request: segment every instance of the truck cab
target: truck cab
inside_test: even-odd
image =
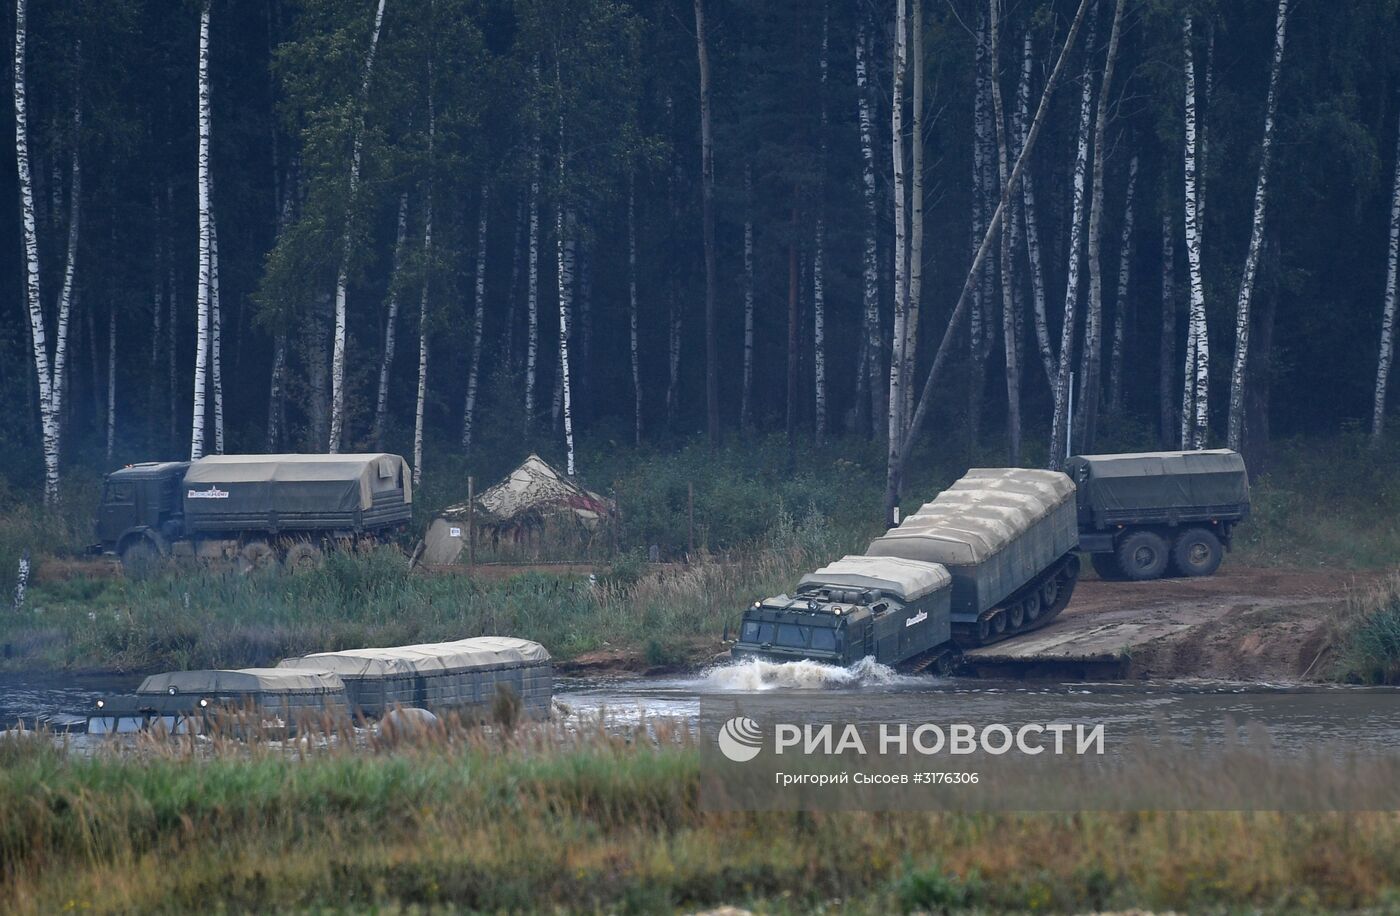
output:
[[[182,514],[181,486],[190,462],[146,462],[131,465],[106,475],[97,519],[96,534],[104,553],[115,554],[126,558],[132,551],[159,553],[167,543],[180,535]]]

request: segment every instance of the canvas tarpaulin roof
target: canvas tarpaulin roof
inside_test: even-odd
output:
[[[1248,478],[1243,458],[1231,449],[1195,451],[1073,456],[1067,464],[1067,470],[1078,481],[1088,503],[1099,510],[1163,509],[1242,505],[1249,502]]]
[[[278,667],[225,670],[200,670],[162,673],[146,677],[138,689],[138,694],[171,694],[172,687],[176,694],[216,695],[239,694],[333,693],[344,690],[344,684],[338,675],[324,669],[309,668],[297,670]]]
[[[876,557],[849,555],[802,577],[800,585],[814,584],[879,589],[908,603],[950,585],[951,577],[945,568],[938,564],[892,557]]]
[[[510,637],[477,637],[450,642],[421,644],[397,647],[355,649],[314,654],[282,661],[279,670],[308,668],[332,671],[344,678],[387,677],[454,672],[480,668],[536,665],[549,662],[552,656],[539,644],[528,640]]]
[[[1013,468],[975,468],[892,531],[872,542],[868,554],[879,556],[898,556],[957,567],[982,563],[1074,497],[1075,485],[1066,475],[1053,471]]]
[[[185,476],[187,507],[207,506],[223,511],[236,511],[238,502],[250,501],[261,505],[272,499],[277,500],[279,510],[295,511],[300,501],[309,501],[312,509],[349,511],[370,508],[375,494],[402,489],[404,503],[411,503],[411,480],[401,456],[384,453],[334,455],[291,454],[207,456],[192,463]]]
[[[532,454],[505,478],[476,497],[477,519],[484,523],[508,520],[530,512],[563,508],[571,511],[587,524],[595,524],[598,520],[611,514],[613,506],[610,500],[581,486],[562,475],[537,455]],[[466,503],[444,509],[443,517],[464,518],[467,513]]]

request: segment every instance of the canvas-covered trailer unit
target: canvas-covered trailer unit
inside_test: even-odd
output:
[[[1016,468],[974,469],[893,529],[871,543],[866,555],[905,558],[944,565],[952,579],[950,610],[954,636],[965,645],[979,644],[1044,625],[1067,605],[1078,575],[1075,485],[1064,473]]]
[[[1234,527],[1248,516],[1250,503],[1248,475],[1242,456],[1229,449],[1075,456],[1070,458],[1065,469],[1076,481],[1081,550],[1090,553],[1096,570],[1105,578],[1153,579],[1172,571],[1180,575],[1201,576],[1215,572],[1230,545]]]
[[[162,725],[169,734],[201,733],[208,717],[223,711],[247,709],[290,725],[307,716],[344,716],[348,713],[347,692],[339,676],[325,670],[289,670],[277,668],[250,668],[246,669],[178,671],[152,675],[144,679],[134,695],[100,698],[88,718],[88,733],[100,735],[132,733]]]
[[[282,531],[336,531],[356,532],[390,527],[410,522],[412,514],[412,478],[402,457],[385,453],[332,455],[305,455],[299,454],[210,456],[192,463],[184,476],[183,497],[186,530],[192,534],[254,530],[275,533]]]
[[[538,643],[511,637],[478,637],[458,641],[383,648],[365,648],[319,653],[282,661],[278,670],[323,670],[335,673],[345,684],[351,710],[367,716],[381,716],[396,706],[423,708],[436,711],[451,709],[467,715],[489,715],[501,690],[512,692],[520,701],[527,716],[542,718],[548,715],[552,699],[553,673],[551,654]]]

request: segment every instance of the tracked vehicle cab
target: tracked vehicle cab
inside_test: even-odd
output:
[[[951,580],[946,570],[937,564],[886,557],[847,556],[802,578],[792,596],[785,594],[755,602],[746,610],[732,654],[735,658],[758,657],[776,661],[813,660],[846,667],[870,655],[883,664],[900,665],[925,657],[950,641],[950,627],[948,606]]]

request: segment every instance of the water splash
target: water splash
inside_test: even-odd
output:
[[[866,657],[847,668],[808,660],[777,662],[760,659],[749,659],[706,669],[700,676],[703,686],[711,689],[746,692],[758,692],[777,689],[828,689],[893,685],[911,679],[876,661],[871,657]]]

